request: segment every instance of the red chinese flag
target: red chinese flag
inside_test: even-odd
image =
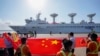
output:
[[[85,37],[76,37],[75,40],[75,47],[86,47],[87,43]],[[100,38],[99,36],[97,40],[100,42]]]
[[[14,47],[14,49],[17,49],[19,45],[20,40],[17,39],[18,37],[14,37],[12,38],[7,33],[3,33],[3,37],[6,38],[7,40],[12,43],[13,47]],[[15,40],[14,38],[16,38]],[[17,39],[17,40],[16,39]]]
[[[84,37],[79,37],[75,38],[75,47],[86,47],[86,42]]]
[[[55,54],[61,49],[62,45],[61,44],[61,40],[57,39],[48,39],[43,38],[39,39],[28,39],[27,45],[28,43],[30,50],[32,54]]]
[[[4,43],[4,38],[0,38],[0,48],[6,48],[5,41]]]
[[[99,37],[97,39],[100,43],[100,37]]]

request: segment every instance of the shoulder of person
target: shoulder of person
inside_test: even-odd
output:
[[[56,56],[63,56],[63,55],[60,50],[59,52],[57,52]]]
[[[94,48],[99,44],[95,41],[90,41],[87,46],[88,48],[92,48],[94,45]]]

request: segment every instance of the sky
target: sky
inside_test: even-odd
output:
[[[41,20],[44,20],[44,18],[47,18],[47,21],[50,23],[52,23],[52,16],[51,18],[50,14],[55,13],[59,14],[58,15],[56,18],[56,22],[59,23],[63,22],[67,23],[71,23],[69,22],[71,21],[69,16],[67,15],[70,13],[77,13],[77,14],[74,18],[74,22],[77,23],[78,23],[82,20],[86,20],[84,21],[89,22],[89,17],[88,19],[87,15],[92,13],[96,13],[97,14],[93,17],[93,21],[96,23],[100,23],[100,0],[0,0],[0,23],[10,23],[12,25],[25,25],[26,23],[25,24],[25,19],[30,19],[28,18],[33,17],[34,20],[36,20],[36,16],[40,11],[41,13],[41,17],[40,15]]]

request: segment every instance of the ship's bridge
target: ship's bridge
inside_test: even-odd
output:
[[[26,26],[30,26],[40,24],[48,24],[48,22],[46,22],[46,18],[43,19],[45,20],[41,20],[40,17],[41,13],[40,13],[36,16],[36,20],[34,20],[31,16],[30,19],[26,19],[25,22],[26,20]]]

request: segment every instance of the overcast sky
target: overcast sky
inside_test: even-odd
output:
[[[96,13],[95,17],[94,15],[94,19],[93,21],[97,23],[100,23],[100,0],[0,0],[0,22],[4,22],[9,23],[9,22],[14,25],[25,25],[25,19],[27,19],[31,17],[33,17],[33,19],[36,19],[36,15],[40,12],[41,12],[41,20],[44,20],[45,16],[46,17],[48,22],[51,23],[52,23],[52,17],[50,17],[50,14],[55,13],[59,14],[58,15],[56,19],[57,24],[58,23],[63,22],[70,23],[70,17],[67,15],[70,13],[77,13],[77,14],[74,19],[75,23],[79,23],[81,20],[85,20],[85,21],[89,22],[89,20],[87,16],[87,14]]]

